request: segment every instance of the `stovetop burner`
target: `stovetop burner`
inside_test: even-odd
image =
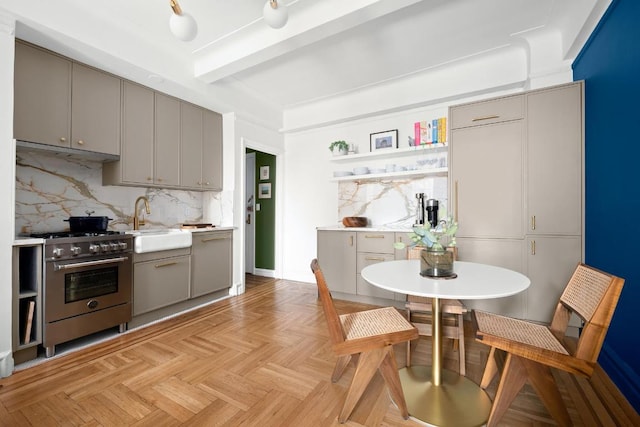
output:
[[[35,238],[50,239],[62,238],[85,237],[107,236],[116,235],[121,235],[126,233],[119,231],[105,230],[107,231],[93,232],[68,232],[70,231],[51,232],[35,233],[29,234],[29,237]]]

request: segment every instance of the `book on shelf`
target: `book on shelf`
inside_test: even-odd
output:
[[[28,304],[27,316],[26,320],[24,336],[24,344],[28,344],[31,339],[31,335],[35,305],[35,301],[31,300]]]

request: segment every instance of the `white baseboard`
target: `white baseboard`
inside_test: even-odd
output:
[[[254,271],[254,274],[258,276],[269,277],[274,278],[276,277],[275,272],[275,270],[260,269],[256,268]]]
[[[11,375],[14,369],[14,361],[13,356],[11,351],[7,351],[7,352],[0,354],[0,377],[2,378],[7,377]]]

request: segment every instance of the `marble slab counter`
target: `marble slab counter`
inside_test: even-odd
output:
[[[189,231],[193,233],[204,232],[226,231],[231,230],[235,230],[236,228],[237,227],[229,226],[216,226],[212,227],[208,227],[189,229],[184,229],[185,231]]]
[[[44,244],[44,239],[40,238],[22,237],[16,237],[13,242],[13,246],[30,246]]]
[[[342,225],[335,225],[331,226],[323,226],[317,227],[317,230],[322,231],[349,231],[390,232],[401,232],[410,233],[413,231],[411,227],[401,226],[380,225],[363,227],[346,227]]]

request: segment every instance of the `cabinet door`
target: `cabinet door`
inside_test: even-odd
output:
[[[527,101],[528,166],[528,204],[529,234],[578,235],[582,233],[582,148],[582,85],[578,83],[572,85],[528,94]]]
[[[134,279],[133,312],[134,316],[189,299],[190,267],[190,256],[179,257],[158,259],[144,262],[134,263]]]
[[[147,88],[128,82],[123,82],[123,129],[122,154],[120,159],[122,170],[122,181],[129,183],[148,184],[153,184],[154,140],[154,92]]]
[[[498,266],[526,274],[524,240],[504,239],[485,239],[457,238],[458,260],[476,262]],[[469,308],[482,310],[518,318],[526,318],[526,291],[522,293],[508,297],[482,300],[464,300],[465,305]]]
[[[63,58],[21,43],[16,43],[15,49],[14,112],[14,139],[66,147],[70,147],[71,123],[71,62]]]
[[[524,238],[524,209],[523,194],[524,190],[523,157],[524,124],[523,120],[454,130],[451,132],[450,153],[451,180],[453,184],[452,195],[454,202],[454,213],[457,213],[459,226],[457,236],[463,237]]]
[[[202,168],[203,146],[203,118],[202,109],[191,104],[181,102],[181,186],[185,188],[200,189],[202,184]]]
[[[203,141],[202,164],[202,188],[206,190],[222,190],[223,162],[223,145],[222,122],[222,115],[208,110],[203,110]]]
[[[324,275],[325,279],[330,290],[355,295],[357,290],[356,281],[356,232],[336,231],[321,230],[317,232],[317,252],[318,260]]]
[[[213,232],[211,233],[193,232],[192,260],[191,298],[213,292],[219,290],[231,287],[232,283],[232,232]]]
[[[120,155],[120,142],[121,80],[115,77],[91,68],[73,62],[72,72],[72,82],[71,147],[95,152]]]
[[[155,168],[154,183],[163,186],[179,186],[180,182],[180,140],[181,134],[180,130],[181,108],[181,103],[178,99],[156,92],[155,95]]]
[[[393,261],[395,257],[394,254],[382,254],[358,252],[357,257],[357,294],[362,295],[395,300],[395,292],[388,291],[372,285],[363,279],[360,273],[361,273],[362,269],[369,265],[387,261]]]
[[[544,237],[538,236],[527,239],[528,248],[527,269],[532,284],[526,292],[527,300],[527,319],[549,323],[552,318],[555,308],[560,296],[577,265],[581,260],[581,238],[565,236],[559,237]]]

